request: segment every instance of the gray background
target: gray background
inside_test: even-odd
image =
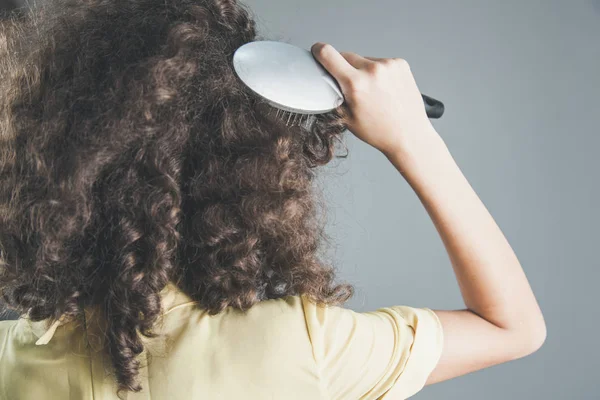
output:
[[[263,36],[310,48],[315,41],[326,41],[339,49],[376,57],[401,57],[408,60],[421,91],[445,102],[447,111],[442,119],[434,122],[465,175],[497,221],[516,252],[537,295],[547,321],[548,337],[543,348],[532,356],[427,387],[413,398],[420,399],[600,399],[600,356],[598,315],[600,264],[594,251],[599,238],[600,214],[597,210],[600,136],[594,117],[599,114],[600,77],[600,0],[425,1],[373,0],[246,0],[255,13]],[[347,133],[349,157],[325,167],[319,185],[324,189],[328,203],[328,232],[334,240],[329,255],[339,270],[339,277],[356,285],[357,292],[349,307],[362,311],[398,304],[444,309],[464,307],[441,241],[420,202],[390,163],[380,153]]]
[[[600,399],[600,326],[598,319],[600,264],[595,251],[598,247],[600,216],[598,209],[600,166],[600,134],[596,117],[600,114],[600,0],[553,1],[517,0],[506,1],[292,0],[247,0],[259,23],[262,35],[308,48],[316,41],[328,42],[338,49],[376,57],[401,57],[408,60],[421,91],[445,102],[447,114],[433,124],[443,137],[461,169],[503,230],[525,269],[547,320],[548,336],[544,347],[529,357],[424,388],[415,399]],[[328,232],[334,240],[331,256],[342,278],[356,285],[357,294],[348,306],[363,311],[396,304],[445,309],[464,307],[441,240],[417,197],[385,157],[348,133],[349,158],[335,162],[325,170],[321,183],[327,194],[329,213]]]

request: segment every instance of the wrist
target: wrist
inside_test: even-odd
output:
[[[446,168],[448,163],[454,161],[445,143],[438,133],[432,128],[411,136],[411,143],[407,143],[394,149],[390,149],[382,152],[406,179],[426,174],[435,173]]]
[[[435,198],[444,198],[457,189],[462,183],[467,182],[465,178],[445,144],[440,140],[441,143],[433,144],[421,151],[423,153],[415,152],[410,153],[398,152],[389,155],[388,158],[419,197],[421,200]]]

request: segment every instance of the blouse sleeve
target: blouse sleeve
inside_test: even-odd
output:
[[[304,297],[302,302],[314,357],[318,367],[324,389],[331,399],[355,399],[368,400],[381,399],[390,400],[405,399],[420,391],[440,358],[443,342],[442,326],[436,314],[431,309],[402,306],[385,307],[375,311],[359,313],[349,309],[335,306],[319,306]]]

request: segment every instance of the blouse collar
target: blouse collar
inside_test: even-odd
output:
[[[64,314],[58,319],[54,321],[50,318],[38,321],[30,321],[28,313],[22,316],[29,324],[32,331],[38,339],[35,343],[37,345],[47,345],[53,337],[60,326],[69,324],[69,322]],[[175,283],[169,281],[160,293],[163,315],[177,307],[189,304],[197,303],[197,301],[193,301],[190,297],[178,288]],[[85,314],[86,320],[92,320],[94,316],[94,311],[86,309]]]

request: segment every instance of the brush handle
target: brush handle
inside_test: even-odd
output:
[[[428,118],[435,119],[440,118],[443,114],[445,109],[444,104],[440,101],[423,94],[421,94],[424,102],[426,113]]]

